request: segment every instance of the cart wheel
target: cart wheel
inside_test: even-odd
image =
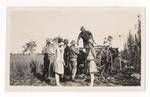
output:
[[[103,81],[104,79],[105,81],[104,72],[105,74],[108,68],[109,69],[111,73],[113,69],[113,60],[112,55],[109,49],[105,50],[107,49],[102,49],[102,51],[97,53],[97,55],[96,60],[98,61],[96,61],[98,69],[99,72],[101,77],[102,77]],[[107,68],[106,65],[108,63],[109,63],[109,67]]]

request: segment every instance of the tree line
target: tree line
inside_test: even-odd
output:
[[[138,24],[137,22],[136,27],[137,31],[136,34],[133,35],[133,33],[132,35],[130,30],[128,36],[126,43],[124,45],[124,50],[121,52],[122,58],[129,61],[128,65],[132,67],[135,71],[135,72],[140,73],[141,71],[141,22],[140,15],[137,16]]]

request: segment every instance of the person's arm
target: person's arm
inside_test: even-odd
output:
[[[77,39],[77,45],[79,45],[79,41],[81,37],[81,33],[80,33]]]
[[[71,47],[71,51],[75,53],[77,56],[79,54],[79,50],[77,48],[73,47]]]
[[[79,49],[78,48],[74,48],[76,49],[74,50],[77,55],[79,54]]]
[[[58,47],[56,47],[55,50],[55,55],[57,61],[58,59]]]
[[[89,32],[92,40],[95,45],[96,43],[94,40],[93,36],[91,32]]]

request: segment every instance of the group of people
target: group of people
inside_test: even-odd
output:
[[[95,77],[94,76],[94,75],[97,71],[97,69],[95,61],[96,57],[96,53],[94,48],[94,44],[96,44],[94,40],[93,36],[91,32],[86,30],[84,26],[82,26],[80,30],[82,30],[81,31],[77,39],[77,41],[73,40],[70,43],[70,45],[69,46],[69,41],[67,39],[61,40],[63,39],[49,39],[49,37],[46,41],[46,45],[43,49],[44,59],[44,64],[43,77],[48,78],[48,79],[52,77],[54,74],[54,76],[56,80],[56,85],[58,86],[62,85],[60,83],[60,78],[63,78],[66,71],[67,72],[70,74],[72,82],[73,81],[74,81],[76,77],[77,69],[77,59],[79,54],[79,50],[78,45],[79,45],[79,41],[82,37],[83,41],[85,56],[85,64],[84,66],[85,70],[85,74],[90,74],[90,80],[91,78],[90,85],[91,86],[93,86]],[[69,69],[65,69],[66,65]]]

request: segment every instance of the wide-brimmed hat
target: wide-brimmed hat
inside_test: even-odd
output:
[[[47,38],[46,41],[46,43],[51,43],[53,40],[51,38]]]
[[[64,45],[64,44],[65,43],[61,42],[57,45],[61,46]]]
[[[72,45],[77,44],[75,40],[72,40],[70,44]]]
[[[68,39],[64,39],[64,44],[68,44],[69,43]]]

